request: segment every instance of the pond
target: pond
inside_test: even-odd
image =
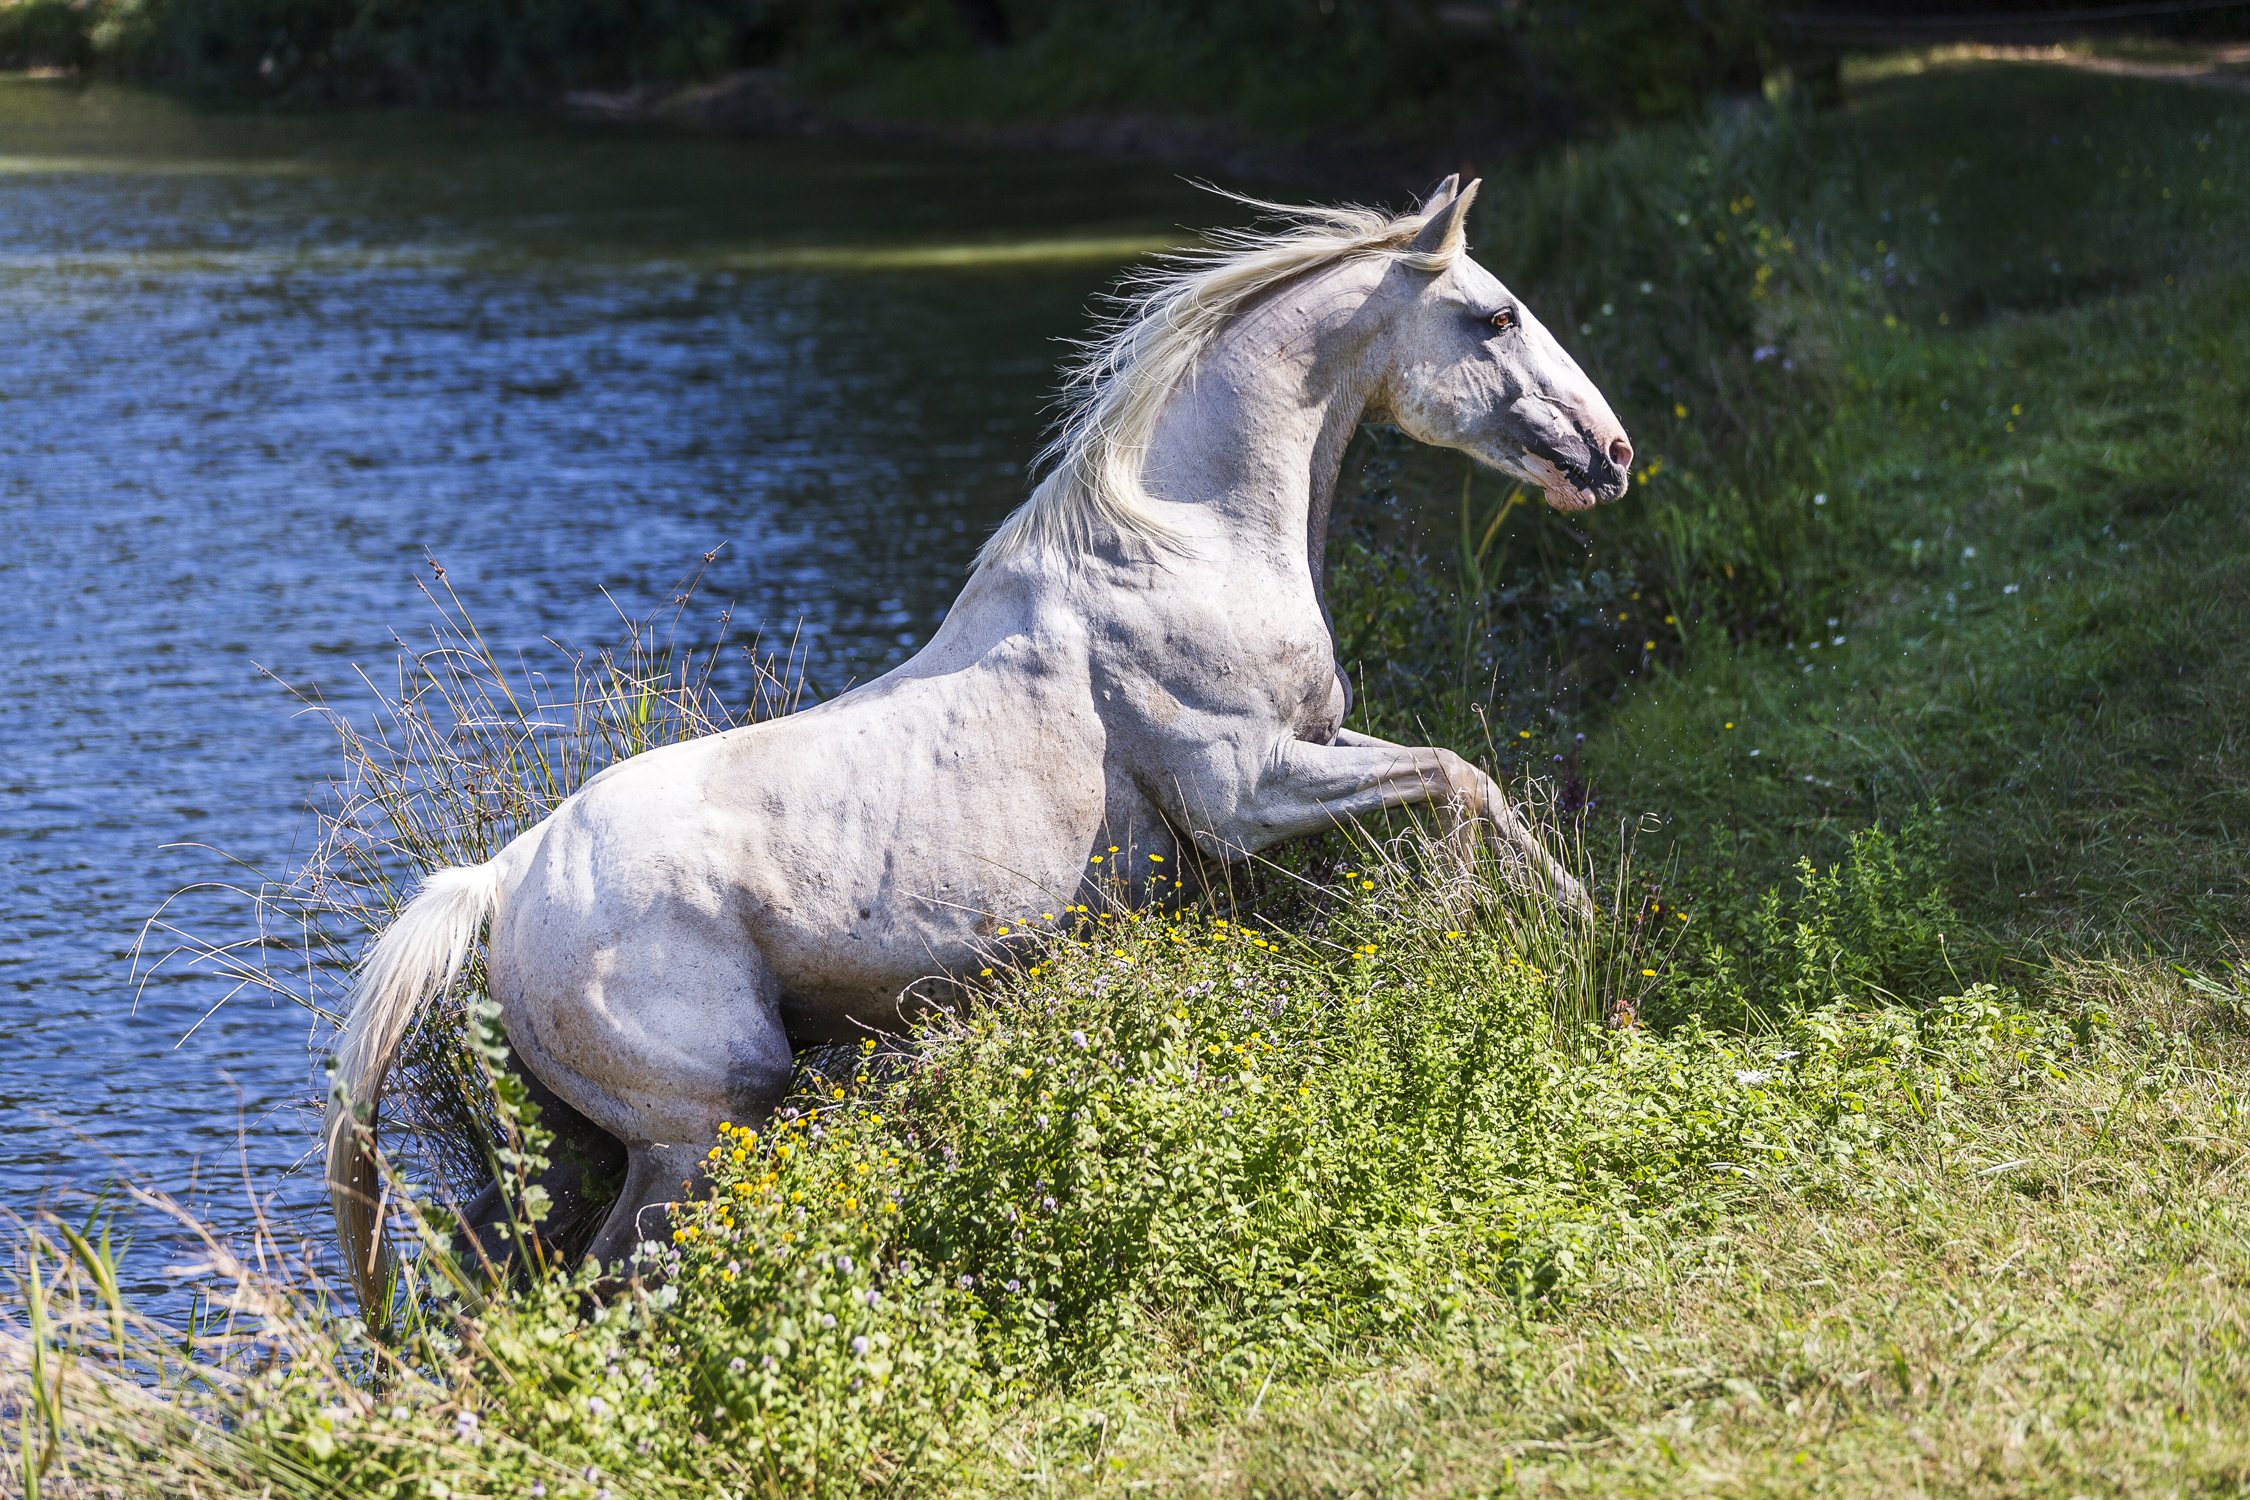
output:
[[[829,691],[901,660],[941,618],[980,539],[1022,497],[1063,337],[1084,330],[1087,302],[1130,261],[1234,211],[1158,167],[814,139],[756,140],[468,114],[210,114],[130,89],[0,77],[0,650],[0,1208],[80,1213],[114,1175],[174,1193],[230,1234],[244,1229],[256,1198],[290,1239],[325,1237],[310,1108],[317,1092],[308,1013],[177,961],[161,926],[133,961],[144,923],[162,906],[202,939],[248,943],[258,932],[244,889],[286,874],[314,837],[306,804],[339,768],[333,733],[294,693],[360,713],[404,640],[427,637],[434,562],[495,643],[602,645],[716,551],[703,590],[744,631],[798,640],[812,680]],[[161,1297],[161,1251],[134,1257],[141,1294]]]

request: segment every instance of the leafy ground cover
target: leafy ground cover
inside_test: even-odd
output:
[[[100,1238],[47,1221],[17,1248],[25,1337],[0,1345],[8,1472],[42,1493],[388,1495],[1054,1494],[2238,1494],[2250,1491],[2249,953],[2244,950],[2244,588],[2241,102],[2021,67],[1886,68],[1855,79],[1858,109],[1837,119],[1736,116],[1627,137],[1495,183],[1481,253],[1575,343],[1648,454],[1651,480],[1613,513],[1565,522],[1373,434],[1357,457],[1366,524],[1338,544],[1334,598],[1368,727],[1448,740],[1509,771],[1545,771],[1608,895],[1602,921],[1572,922],[1428,860],[1414,836],[1304,850],[1183,914],[1021,913],[1036,941],[997,952],[990,1003],[898,1049],[810,1055],[783,1113],[729,1130],[701,1199],[622,1289],[558,1270],[498,1286],[461,1260],[433,1211],[386,1333],[331,1314],[309,1274],[211,1252],[213,1306],[191,1344],[122,1307]],[[500,1087],[482,1150],[511,1181],[545,1148],[521,1091]],[[476,1079],[505,1064],[473,1001],[427,1042]],[[611,670],[590,713],[630,710],[639,745],[650,698]],[[358,888],[373,906],[406,847],[370,839]],[[414,801],[413,848],[450,848],[442,799]]]

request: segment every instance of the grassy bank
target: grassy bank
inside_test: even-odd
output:
[[[1559,329],[1619,406],[1654,475],[1608,514],[1564,521],[1376,433],[1353,457],[1363,523],[1339,542],[1334,603],[1369,728],[1449,741],[1511,772],[1542,771],[1581,826],[1610,915],[1578,924],[1425,865],[1413,841],[1299,851],[1196,912],[1129,920],[1022,913],[1073,936],[997,966],[991,1002],[900,1053],[814,1054],[782,1116],[731,1135],[653,1279],[616,1294],[553,1277],[498,1293],[454,1260],[435,1216],[388,1340],[323,1314],[306,1273],[211,1258],[213,1322],[194,1351],[116,1305],[99,1244],[50,1224],[19,1246],[20,1309],[46,1319],[0,1363],[10,1469],[57,1493],[653,1496],[860,1492],[1307,1494],[2229,1494],[2250,1489],[2250,1186],[2242,1170],[2250,1066],[2243,609],[2243,102],[2151,85],[1990,66],[1864,75],[1856,114],[1809,121],[1738,116],[1640,133],[1493,184],[1479,252]],[[371,832],[338,912],[380,912],[387,883],[454,845],[440,800],[394,810],[378,794],[340,809]],[[592,766],[524,768],[490,696],[465,701],[509,817],[527,818]],[[575,693],[637,748],[661,665],[632,655]],[[542,1150],[535,1119],[503,1093],[493,1144],[504,1168]],[[713,713],[692,673],[671,690],[689,728]],[[1643,1024],[1603,1031],[1621,1001]]]
[[[1967,65],[1929,73],[1867,69],[1850,116],[1644,136],[1557,164],[1495,201],[1480,250],[1574,340],[1649,458],[1644,482],[1622,506],[1578,522],[1519,507],[1492,533],[1505,488],[1479,480],[1465,506],[1459,465],[1427,454],[1374,455],[1369,487],[1417,518],[1418,566],[1371,555],[1345,573],[1362,606],[1342,611],[1377,722],[1481,741],[1473,709],[1490,701],[1500,747],[1549,768],[1558,753],[1612,810],[1676,819],[1696,866],[1765,883],[1802,855],[1831,858],[1853,826],[1942,808],[1946,883],[1967,914],[2012,944],[2217,944],[2242,926],[2248,801],[2239,727],[2245,720],[2244,360],[2244,111],[2234,97],[2021,66]],[[1482,565],[1458,563],[1465,530]]]

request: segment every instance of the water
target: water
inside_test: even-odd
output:
[[[728,141],[500,118],[412,115],[212,116],[123,90],[3,78],[0,85],[0,801],[0,1208],[84,1205],[115,1173],[180,1194],[224,1231],[241,1233],[256,1194],[286,1229],[321,1235],[306,1014],[172,960],[136,986],[131,954],[144,922],[181,888],[203,882],[170,910],[206,940],[255,936],[249,902],[208,884],[282,874],[310,845],[306,801],[337,768],[331,735],[281,685],[351,711],[369,700],[354,671],[380,671],[431,616],[416,586],[435,558],[495,642],[605,642],[719,546],[706,588],[743,625],[801,637],[810,671],[831,688],[901,660],[939,620],[977,543],[1020,497],[1061,337],[1084,327],[1083,305],[1129,259],[1224,209],[1157,169],[811,141]],[[160,1244],[134,1257],[137,1290],[160,1298]]]

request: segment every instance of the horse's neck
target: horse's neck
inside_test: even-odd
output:
[[[1374,337],[1352,325],[1365,291],[1320,276],[1279,292],[1222,332],[1169,403],[1144,458],[1144,481],[1154,497],[1196,509],[1194,530],[1223,538],[1233,565],[1308,566],[1317,589],[1324,581],[1323,560],[1329,517],[1344,451],[1377,387]]]

